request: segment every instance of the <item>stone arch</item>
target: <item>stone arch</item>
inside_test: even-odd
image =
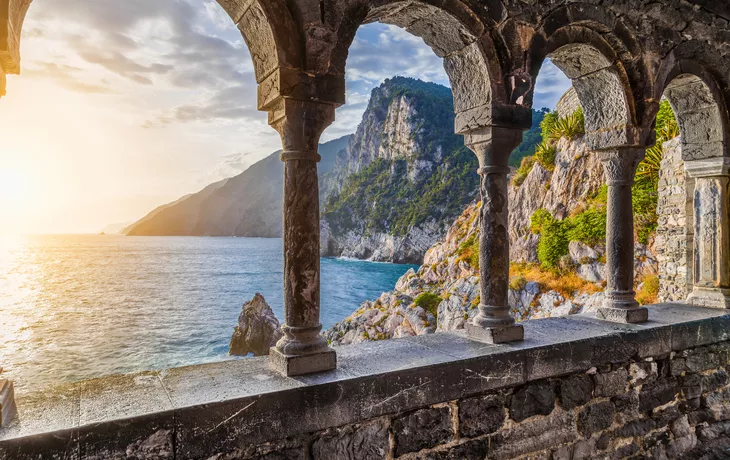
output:
[[[660,285],[660,294],[664,291],[671,294],[673,290],[680,293],[681,280],[686,282],[687,302],[702,306],[726,308],[730,305],[730,274],[728,244],[730,240],[729,205],[730,159],[727,151],[728,119],[725,100],[713,70],[719,69],[705,65],[707,57],[695,44],[688,44],[677,49],[667,57],[660,68],[655,88],[655,100],[666,97],[672,107],[679,126],[680,135],[674,164],[682,170],[675,175],[683,186],[660,191],[660,207],[665,206],[675,213],[665,224],[661,220],[657,233],[673,239],[666,262],[660,265],[659,276],[668,286]],[[671,279],[675,266],[684,267],[684,279]],[[678,244],[681,250],[672,253],[670,249]]]
[[[635,99],[630,77],[624,62],[641,51],[631,39],[625,39],[618,33],[622,26],[617,19],[598,6],[574,4],[553,12],[544,19],[529,44],[526,65],[532,85],[525,95],[525,102],[531,106],[534,89],[534,83],[545,59],[549,58],[572,82],[584,111],[588,143],[595,149],[605,149],[622,146],[644,145],[650,140],[648,131],[637,128]],[[643,74],[642,70],[632,69],[633,73]]]
[[[680,130],[683,161],[728,156],[726,145],[728,129],[727,113],[721,91],[714,78],[700,63],[690,60],[680,60],[673,65],[671,70],[662,72],[663,81],[657,85],[658,92],[656,99],[666,97],[674,110]]]
[[[348,26],[341,28],[337,44],[332,53],[332,73],[343,75],[349,47],[360,25],[375,22],[395,25],[422,39],[440,57],[444,58],[444,67],[451,83],[456,115],[455,132],[464,133],[494,124],[509,124],[515,116],[508,108],[501,111],[500,107],[507,105],[507,98],[502,80],[502,74],[496,46],[484,23],[477,19],[477,15],[460,1],[447,3],[431,0],[379,0],[356,6],[349,11]],[[523,123],[529,125],[529,110],[526,119]]]
[[[302,68],[301,46],[298,30],[288,8],[283,0],[216,0],[230,16],[240,31],[249,49],[253,62],[257,82],[260,83],[279,67],[298,69]]]

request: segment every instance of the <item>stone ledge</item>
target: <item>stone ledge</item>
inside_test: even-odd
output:
[[[651,305],[650,321],[640,324],[610,323],[581,315],[524,322],[525,340],[518,343],[490,345],[468,340],[463,333],[444,333],[337,348],[339,369],[319,374],[287,378],[269,369],[267,358],[254,358],[98,379],[64,386],[16,398],[19,417],[10,427],[0,430],[0,459],[37,458],[39,454],[68,458],[98,458],[155,455],[159,458],[197,458],[333,427],[359,423],[379,416],[396,414],[541,379],[566,375],[635,358],[660,357],[676,351],[730,340],[730,312],[673,304]]]

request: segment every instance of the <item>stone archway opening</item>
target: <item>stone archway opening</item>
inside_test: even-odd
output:
[[[685,301],[702,306],[726,308],[730,305],[730,269],[728,265],[728,186],[729,161],[726,156],[726,143],[727,124],[715,83],[700,71],[703,78],[693,73],[680,73],[672,78],[664,90],[662,103],[670,107],[676,119],[678,137],[664,144],[659,180],[657,244],[659,261],[659,301]],[[662,132],[663,114],[667,109],[663,106],[659,111],[656,122],[658,141],[670,136]]]
[[[421,1],[403,1],[369,8],[347,50],[336,51],[335,55],[348,57],[341,60],[349,95],[358,85],[363,48],[376,49],[383,66],[392,68],[392,73],[372,80],[375,89],[360,92],[358,103],[370,96],[369,104],[350,144],[340,155],[336,169],[322,178],[322,253],[328,255],[342,255],[384,261],[420,264],[427,249],[443,236],[451,223],[475,197],[478,189],[477,160],[464,146],[464,137],[457,134],[480,126],[487,108],[491,109],[492,102],[490,81],[477,35],[454,15],[442,9]],[[413,59],[405,58],[395,66],[388,62],[388,46],[413,49]],[[417,80],[423,76],[414,69],[424,52],[433,57],[428,62],[441,68],[438,72],[424,68],[426,82]],[[348,189],[347,177],[371,175],[373,181],[361,181],[361,187]],[[443,185],[463,172],[471,182],[459,188]],[[350,212],[367,218],[355,228],[342,224]],[[382,38],[375,43],[364,42],[365,34],[378,30]],[[348,110],[346,105],[339,109],[338,115]],[[360,212],[354,212],[352,206],[358,204]],[[359,190],[369,184],[370,190]]]

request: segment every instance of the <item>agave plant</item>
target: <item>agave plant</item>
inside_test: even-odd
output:
[[[639,165],[637,169],[636,178],[638,180],[648,180],[655,184],[658,180],[663,152],[661,145],[658,141],[657,144],[646,150],[645,157]]]
[[[549,140],[555,142],[561,138],[573,139],[584,134],[585,130],[584,114],[580,107],[576,111],[569,115],[559,118],[549,126],[548,137]]]
[[[537,161],[544,167],[549,170],[553,170],[555,165],[555,158],[557,151],[556,145],[551,142],[542,142],[536,146],[534,156]]]
[[[663,126],[657,129],[657,144],[663,143],[676,137],[680,135],[680,133],[678,124],[676,122],[672,123],[667,123]]]

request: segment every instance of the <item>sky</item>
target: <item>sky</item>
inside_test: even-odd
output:
[[[211,183],[235,175],[281,147],[278,134],[266,124],[267,113],[256,111],[256,86],[250,55],[234,23],[214,0],[34,0],[27,14],[21,39],[22,75],[8,76],[7,95],[0,100],[0,124],[4,127],[0,153],[0,233],[97,233],[109,224],[133,222],[157,206],[199,190]],[[347,101],[321,139],[325,141],[354,132],[366,107],[371,89],[394,75],[408,76],[449,86],[441,61],[422,40],[394,26],[374,24],[361,27],[351,48],[347,65]],[[549,62],[538,77],[534,107],[553,107],[570,82]]]

